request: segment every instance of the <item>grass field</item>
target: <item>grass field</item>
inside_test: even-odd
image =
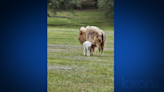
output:
[[[79,11],[74,11],[77,13],[73,14],[70,12],[57,12],[57,17],[48,17],[48,71],[48,92],[114,92],[114,33],[113,20],[111,19],[112,20],[108,23],[101,13],[97,10],[81,10]],[[78,40],[78,32],[80,27],[83,26],[88,26],[86,25],[91,25],[96,26],[100,28],[105,31],[106,37],[106,41],[104,51],[102,57],[98,57],[96,52],[93,56],[88,57],[83,55],[83,47]]]

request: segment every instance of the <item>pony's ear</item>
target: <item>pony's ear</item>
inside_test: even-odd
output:
[[[79,30],[79,34],[82,34],[81,30],[80,32]]]

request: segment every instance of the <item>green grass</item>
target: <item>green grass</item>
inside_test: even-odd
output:
[[[115,20],[111,19],[108,23],[107,21],[105,17],[104,17],[100,11],[96,10],[83,10],[77,11],[76,9],[75,13],[76,14],[74,14],[70,12],[62,11],[64,12],[59,12],[57,13],[57,17],[48,17],[48,26],[52,26],[60,28],[63,27],[68,28],[72,27],[70,28],[75,28],[79,29],[80,26],[85,26],[90,25],[97,26],[102,29],[105,30],[109,30],[113,31],[114,30],[114,26],[112,25],[114,25],[113,21]]]
[[[59,12],[58,11],[57,16],[63,17],[61,18],[52,17],[48,18],[48,92],[114,92],[114,49],[113,51],[114,45],[114,33],[113,22],[111,18],[111,22],[107,22],[105,18],[101,14],[98,10],[89,10],[85,11],[76,11],[75,15],[69,12]],[[83,47],[78,40],[78,31],[81,26],[86,26],[89,25],[93,25],[103,29],[106,34],[107,39],[106,40],[103,56],[101,57],[97,56],[97,51],[94,56],[90,56],[88,57],[83,55]]]

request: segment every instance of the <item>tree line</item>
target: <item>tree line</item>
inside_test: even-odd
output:
[[[58,11],[64,10],[69,11],[73,11],[75,9],[83,9],[82,7],[82,3],[84,0],[47,0],[47,5],[49,10],[50,9],[54,12],[52,13],[56,13]],[[97,8],[105,15],[107,19],[115,17],[114,16],[114,0],[85,0],[86,1],[93,1],[95,4],[95,8]]]

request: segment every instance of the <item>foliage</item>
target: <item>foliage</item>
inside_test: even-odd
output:
[[[114,16],[114,0],[99,0],[98,5],[98,6],[100,10],[101,11],[102,11],[107,18],[107,19],[115,17]]]
[[[81,1],[83,0],[48,0],[48,9],[51,10],[55,15],[57,11],[63,10],[67,10],[72,11],[73,8],[81,8]]]

